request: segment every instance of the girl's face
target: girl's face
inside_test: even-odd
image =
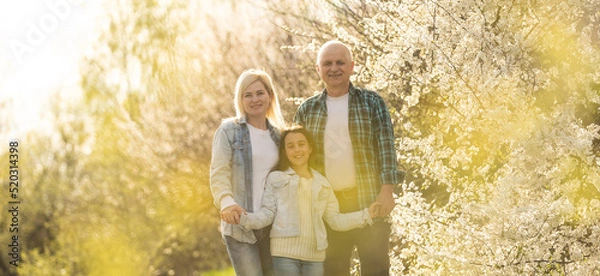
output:
[[[243,99],[242,99],[244,110],[246,114],[252,117],[265,117],[270,103],[270,96],[265,86],[262,82],[257,80],[248,86],[242,95]]]
[[[308,166],[308,163],[312,149],[309,144],[305,136],[301,133],[293,133],[293,132],[286,135],[284,144],[285,148],[285,152],[288,159],[290,163],[291,167],[297,167]]]

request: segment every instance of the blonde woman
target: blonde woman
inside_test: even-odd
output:
[[[210,186],[215,205],[220,208],[222,236],[234,269],[237,275],[271,275],[272,269],[269,234],[270,226],[255,230],[247,230],[238,225],[241,215],[260,208],[266,176],[274,167],[278,161],[278,149],[280,138],[280,131],[284,126],[284,121],[280,109],[279,101],[270,76],[264,70],[250,69],[243,72],[236,82],[234,103],[237,115],[224,121],[214,134],[210,175]]]

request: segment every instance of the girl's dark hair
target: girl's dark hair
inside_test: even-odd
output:
[[[306,139],[310,147],[314,149],[312,137],[308,131],[304,127],[296,125],[288,128],[283,131],[281,137],[279,148],[279,160],[275,170],[284,171],[290,168],[290,163],[285,150],[285,139],[289,133],[299,133],[303,135]]]

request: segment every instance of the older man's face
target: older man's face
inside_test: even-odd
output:
[[[345,46],[338,44],[327,45],[320,52],[317,67],[317,71],[321,78],[326,84],[328,89],[343,88],[348,86],[350,81],[350,77],[353,72],[354,64],[350,57],[350,52]]]

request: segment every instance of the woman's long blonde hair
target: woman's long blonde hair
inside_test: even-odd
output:
[[[271,78],[265,71],[257,69],[247,69],[239,77],[236,83],[234,104],[236,111],[236,117],[241,118],[246,116],[243,105],[243,94],[246,89],[249,86],[257,80],[262,82],[266,88],[270,96],[270,103],[266,113],[266,117],[271,125],[280,130],[284,129],[286,125],[281,112],[278,97]]]

